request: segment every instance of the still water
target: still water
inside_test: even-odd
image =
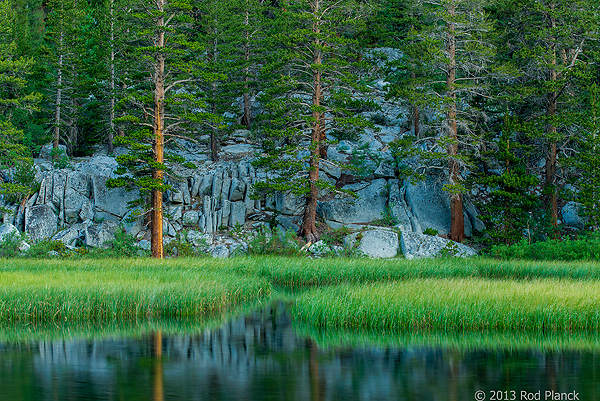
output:
[[[284,303],[276,303],[262,310],[230,320],[215,327],[187,333],[169,334],[158,329],[142,335],[114,334],[97,339],[60,338],[7,341],[0,345],[0,401],[87,400],[161,401],[170,400],[372,400],[514,400],[531,399],[546,400],[561,394],[567,399],[600,400],[600,354],[599,350],[547,350],[523,347],[511,348],[447,346],[423,343],[410,345],[375,345],[354,341],[352,345],[328,344],[314,340],[293,325]]]

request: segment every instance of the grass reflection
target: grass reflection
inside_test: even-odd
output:
[[[401,348],[435,348],[468,352],[481,350],[493,351],[579,351],[600,352],[600,339],[596,334],[574,333],[555,333],[551,334],[496,332],[481,333],[469,332],[442,332],[438,331],[420,332],[381,333],[366,330],[332,329],[322,329],[301,323],[294,323],[294,329],[298,336],[308,338],[312,341],[321,349],[353,348],[360,347]]]
[[[241,316],[262,308],[271,301],[267,300],[254,302],[237,307],[225,312],[216,313],[196,318],[132,320],[104,320],[69,322],[6,322],[0,323],[0,344],[7,344],[24,343],[36,341],[67,340],[99,340],[113,338],[127,338],[136,339],[148,336],[158,332],[162,335],[189,335],[202,333],[207,330],[211,330],[219,328],[236,316]]]

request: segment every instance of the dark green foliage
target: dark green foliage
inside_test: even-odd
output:
[[[0,176],[0,195],[6,196],[8,200],[20,203],[28,198],[37,189],[34,180],[35,171],[29,150],[23,142],[24,136],[23,132],[14,126],[13,116],[15,112],[30,113],[37,109],[40,95],[27,89],[27,80],[32,71],[34,64],[32,58],[18,56],[15,38],[16,33],[14,29],[15,12],[9,0],[0,2],[0,169],[15,168],[12,180],[7,181]]]
[[[121,116],[114,120],[124,127],[124,135],[115,138],[115,145],[127,147],[128,153],[116,157],[119,167],[116,172],[121,177],[107,181],[108,186],[140,189],[142,197],[136,204],[146,204],[150,194],[163,193],[172,187],[165,182],[164,174],[175,175],[171,168],[172,164],[182,160],[174,157],[163,147],[175,138],[184,138],[190,135],[192,126],[208,116],[199,110],[206,108],[206,103],[199,94],[198,84],[215,75],[205,71],[204,47],[194,39],[192,5],[189,1],[169,1],[159,6],[157,2],[149,9],[143,1],[134,2],[132,11],[126,17],[124,23],[130,32],[126,49],[128,67],[125,72],[128,83],[127,91],[119,101],[118,108]]]
[[[23,240],[23,236],[16,232],[14,232],[9,234],[5,235],[0,243],[0,257],[5,258],[12,258],[20,255],[20,251],[19,249]]]
[[[67,247],[64,243],[60,241],[48,240],[39,241],[32,245],[25,255],[26,257],[35,258],[47,258],[52,256],[57,257],[69,257],[73,255],[73,251]]]
[[[426,228],[423,232],[423,234],[435,236],[438,235],[439,231],[435,229],[430,227],[428,228]]]
[[[76,248],[70,248],[60,241],[44,240],[33,244],[29,250],[21,256],[29,258],[47,258],[53,254],[54,257],[67,259],[74,258],[87,258],[91,259],[114,258],[129,258],[134,257],[149,256],[149,252],[138,247],[135,238],[127,233],[123,230],[118,230],[115,234],[115,238],[105,243],[102,248],[88,248],[84,247]]]
[[[354,31],[356,25],[350,15],[360,15],[360,6],[352,1],[347,1],[344,8],[339,2],[325,1],[320,4],[321,10],[312,9],[310,3],[299,1],[288,1],[283,9],[276,10],[274,20],[270,21],[268,45],[273,50],[261,72],[265,85],[264,94],[261,98],[266,110],[258,122],[263,138],[263,156],[256,160],[255,166],[274,172],[267,181],[256,184],[255,189],[260,192],[290,191],[298,196],[309,197],[312,187],[317,187],[321,193],[338,191],[335,187],[323,179],[311,180],[308,173],[317,169],[324,149],[332,142],[332,138],[354,138],[358,132],[371,124],[355,113],[361,106],[352,91],[367,91],[356,73],[366,65],[359,63],[358,42],[344,33]],[[322,136],[315,139],[314,132],[320,132]],[[321,88],[318,94],[316,86],[317,81]],[[319,53],[319,59],[313,59]]]
[[[327,226],[325,227],[330,229],[323,233],[321,238],[327,245],[331,246],[333,245],[340,246],[344,245],[344,240],[346,236],[352,234],[352,231],[347,227],[343,226],[338,229],[331,229]]]
[[[531,237],[531,232],[536,231],[532,223],[534,209],[539,206],[538,200],[533,191],[539,180],[532,174],[527,171],[524,156],[528,154],[528,149],[519,138],[518,124],[506,116],[502,130],[495,143],[492,151],[487,153],[488,163],[496,166],[496,171],[485,170],[478,174],[474,179],[477,184],[487,189],[486,201],[480,205],[480,218],[486,225],[487,242],[494,244],[502,243],[511,244],[519,241],[525,236]]]
[[[278,228],[270,229],[264,226],[260,230],[254,233],[252,237],[248,241],[248,255],[267,255],[290,256],[305,256],[306,252],[302,251],[296,235],[293,231],[285,231]]]
[[[52,163],[54,168],[59,169],[63,169],[71,167],[71,164],[68,156],[64,150],[60,148],[54,148],[50,151],[50,155],[52,158]]]
[[[149,252],[138,247],[134,237],[126,233],[124,230],[120,229],[115,234],[115,238],[103,245],[103,248],[89,248],[87,253],[82,256],[93,258],[115,258],[134,257],[149,256]]]
[[[176,237],[168,242],[165,246],[165,251],[166,255],[173,257],[192,257],[205,256],[209,255],[206,252],[208,245],[199,247],[195,247],[193,243],[188,240],[185,230],[184,232],[178,233]]]
[[[591,261],[600,261],[600,236],[595,233],[573,239],[568,239],[561,240],[549,239],[545,241],[530,243],[525,239],[513,245],[508,245],[494,246],[486,252],[489,256],[504,260],[515,259],[549,261],[582,261],[586,260]]]
[[[580,190],[576,197],[583,207],[583,215],[589,218],[588,225],[596,232],[600,227],[600,89],[595,82],[589,89],[587,114],[584,118],[584,126],[585,130],[578,139],[578,143],[581,152],[574,163],[580,173],[576,182],[579,186]]]
[[[14,169],[11,181],[0,184],[0,195],[5,195],[5,200],[9,203],[21,204],[38,191],[40,187],[40,183],[35,180],[36,171],[32,159],[27,158],[18,162]],[[0,212],[8,212],[4,208],[0,207]]]

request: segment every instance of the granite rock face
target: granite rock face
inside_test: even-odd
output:
[[[349,197],[323,202],[319,202],[319,211],[325,220],[329,220],[345,224],[352,223],[367,223],[381,219],[385,211],[387,200],[387,191],[386,187],[387,183],[385,179],[376,179],[362,189],[355,191],[359,198],[355,199]],[[342,188],[353,190],[351,186],[346,186]]]
[[[573,201],[570,201],[565,204],[561,210],[561,215],[564,222],[566,226],[578,229],[583,229],[590,218],[581,217],[581,204]]]
[[[394,230],[381,228],[383,229],[370,229],[366,231],[352,234],[345,239],[346,246],[355,246],[357,240],[359,242],[356,249],[365,255],[374,258],[393,258],[398,255],[399,245],[398,233]]]
[[[321,179],[336,188],[353,191],[357,197],[329,193],[323,188],[319,189],[318,213],[331,228],[347,227],[351,232],[362,231],[353,237],[360,251],[372,257],[396,257],[400,246],[397,233],[419,233],[428,228],[436,229],[441,234],[449,233],[450,226],[449,198],[443,187],[444,177],[430,178],[418,185],[403,181],[392,154],[390,143],[411,133],[410,111],[385,98],[385,88],[389,83],[380,78],[374,85],[371,99],[381,107],[360,113],[375,124],[352,137],[328,146],[328,155],[319,166]],[[267,195],[254,193],[253,184],[273,178],[274,174],[252,165],[259,149],[251,131],[237,130],[220,143],[219,161],[208,160],[207,135],[197,142],[176,139],[169,144],[169,151],[184,158],[188,163],[173,166],[167,182],[173,187],[163,196],[165,242],[186,233],[194,246],[217,256],[232,255],[245,247],[224,241],[223,236],[240,240],[237,231],[227,231],[240,226],[254,232],[265,224],[299,232],[306,201],[304,197],[286,193]],[[1,215],[2,220],[28,232],[35,240],[52,236],[70,246],[82,239],[89,246],[99,246],[113,238],[116,229],[121,228],[141,242],[149,240],[149,225],[145,214],[136,217],[128,202],[140,199],[140,193],[122,188],[108,189],[106,180],[117,177],[115,171],[118,166],[115,158],[100,150],[93,157],[74,160],[71,169],[57,169],[48,161],[36,159],[37,178],[41,183],[40,191],[28,200],[22,212],[17,205],[4,205],[15,212],[13,217]],[[467,235],[484,227],[471,203],[465,201],[465,230]],[[562,217],[568,225],[582,226],[573,215],[572,208],[565,206]],[[376,49],[391,60],[400,59],[401,53],[391,48]],[[396,226],[392,229],[366,227],[373,223]],[[254,96],[252,110],[259,114],[262,107]],[[322,254],[326,247],[313,245],[314,256]],[[125,149],[116,149],[114,154],[124,154]],[[347,169],[351,164],[360,169]],[[328,253],[337,252],[334,246]]]
[[[97,219],[119,221],[128,213],[129,209],[128,203],[137,199],[140,197],[139,191],[135,190],[129,191],[124,188],[115,188],[109,189],[106,184],[108,177],[104,176],[96,175],[92,176],[93,196],[95,216]]]
[[[53,241],[60,241],[64,243],[68,247],[72,248],[76,246],[77,241],[80,237],[80,232],[76,227],[72,226],[55,234],[52,238]]]
[[[465,245],[446,239],[440,237],[411,232],[402,232],[400,241],[402,252],[405,258],[409,260],[423,258],[431,258],[445,256],[465,257],[477,255],[476,251]]]
[[[58,217],[51,206],[47,205],[38,205],[26,209],[25,216],[25,230],[28,234],[30,239],[35,242],[52,237],[58,228]]]
[[[103,222],[99,225],[90,225],[84,229],[84,233],[85,241],[86,245],[92,247],[101,247],[105,246],[108,241],[115,239],[115,234],[119,228],[119,224],[114,221],[109,220]]]

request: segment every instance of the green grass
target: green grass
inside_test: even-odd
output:
[[[298,297],[293,307],[293,315],[295,319],[325,328],[360,328],[384,332],[396,332],[413,330],[472,331],[486,332],[495,331],[576,332],[596,332],[600,327],[600,280],[583,281],[559,280],[552,279],[523,281],[513,281],[478,279],[426,279],[378,284],[348,285],[314,289]]]
[[[207,315],[188,317],[184,319],[178,318],[107,320],[96,321],[92,320],[74,321],[34,321],[4,322],[0,327],[0,343],[28,343],[32,341],[76,339],[82,338],[98,340],[123,337],[130,338],[140,338],[159,331],[164,335],[186,335],[203,334],[208,330],[217,329],[228,323],[232,318],[245,315],[264,307],[270,302],[265,299],[229,308],[227,310]]]
[[[49,321],[99,320],[199,316],[226,310],[234,306],[268,297],[271,293],[271,285],[264,280],[256,277],[242,276],[214,269],[203,269],[181,261],[163,264],[147,259],[130,260],[115,259],[96,261],[91,260],[73,262],[46,260],[29,261],[7,260],[2,261],[0,271],[0,321],[8,322],[23,321]]]
[[[222,260],[199,258],[185,258],[160,261],[147,258],[62,260],[44,259],[0,259],[0,322],[128,320],[206,316],[273,296],[276,288],[288,291],[287,299],[299,297],[294,310],[298,319],[327,327],[365,327],[382,331],[421,330],[500,330],[593,331],[598,329],[599,296],[594,294],[600,281],[600,264],[593,262],[557,262],[501,261],[487,258],[417,260],[321,259],[271,257],[247,257]]]
[[[365,259],[340,258],[318,259],[269,257],[261,258],[241,258],[220,262],[222,267],[236,273],[263,277],[273,284],[293,288],[299,288],[346,283],[363,283],[424,278],[466,278],[519,279],[553,278],[580,279],[600,279],[600,262],[555,262],[521,261],[517,260],[503,261],[486,258],[445,258],[416,260],[394,259]]]
[[[533,260],[554,261],[558,260],[567,261],[579,261],[583,260],[596,261],[600,261],[600,234],[593,232],[589,232],[575,239],[549,239],[545,241],[529,243],[525,240],[512,245],[503,245],[493,246],[485,252],[492,257],[505,260],[510,259],[522,259]]]

